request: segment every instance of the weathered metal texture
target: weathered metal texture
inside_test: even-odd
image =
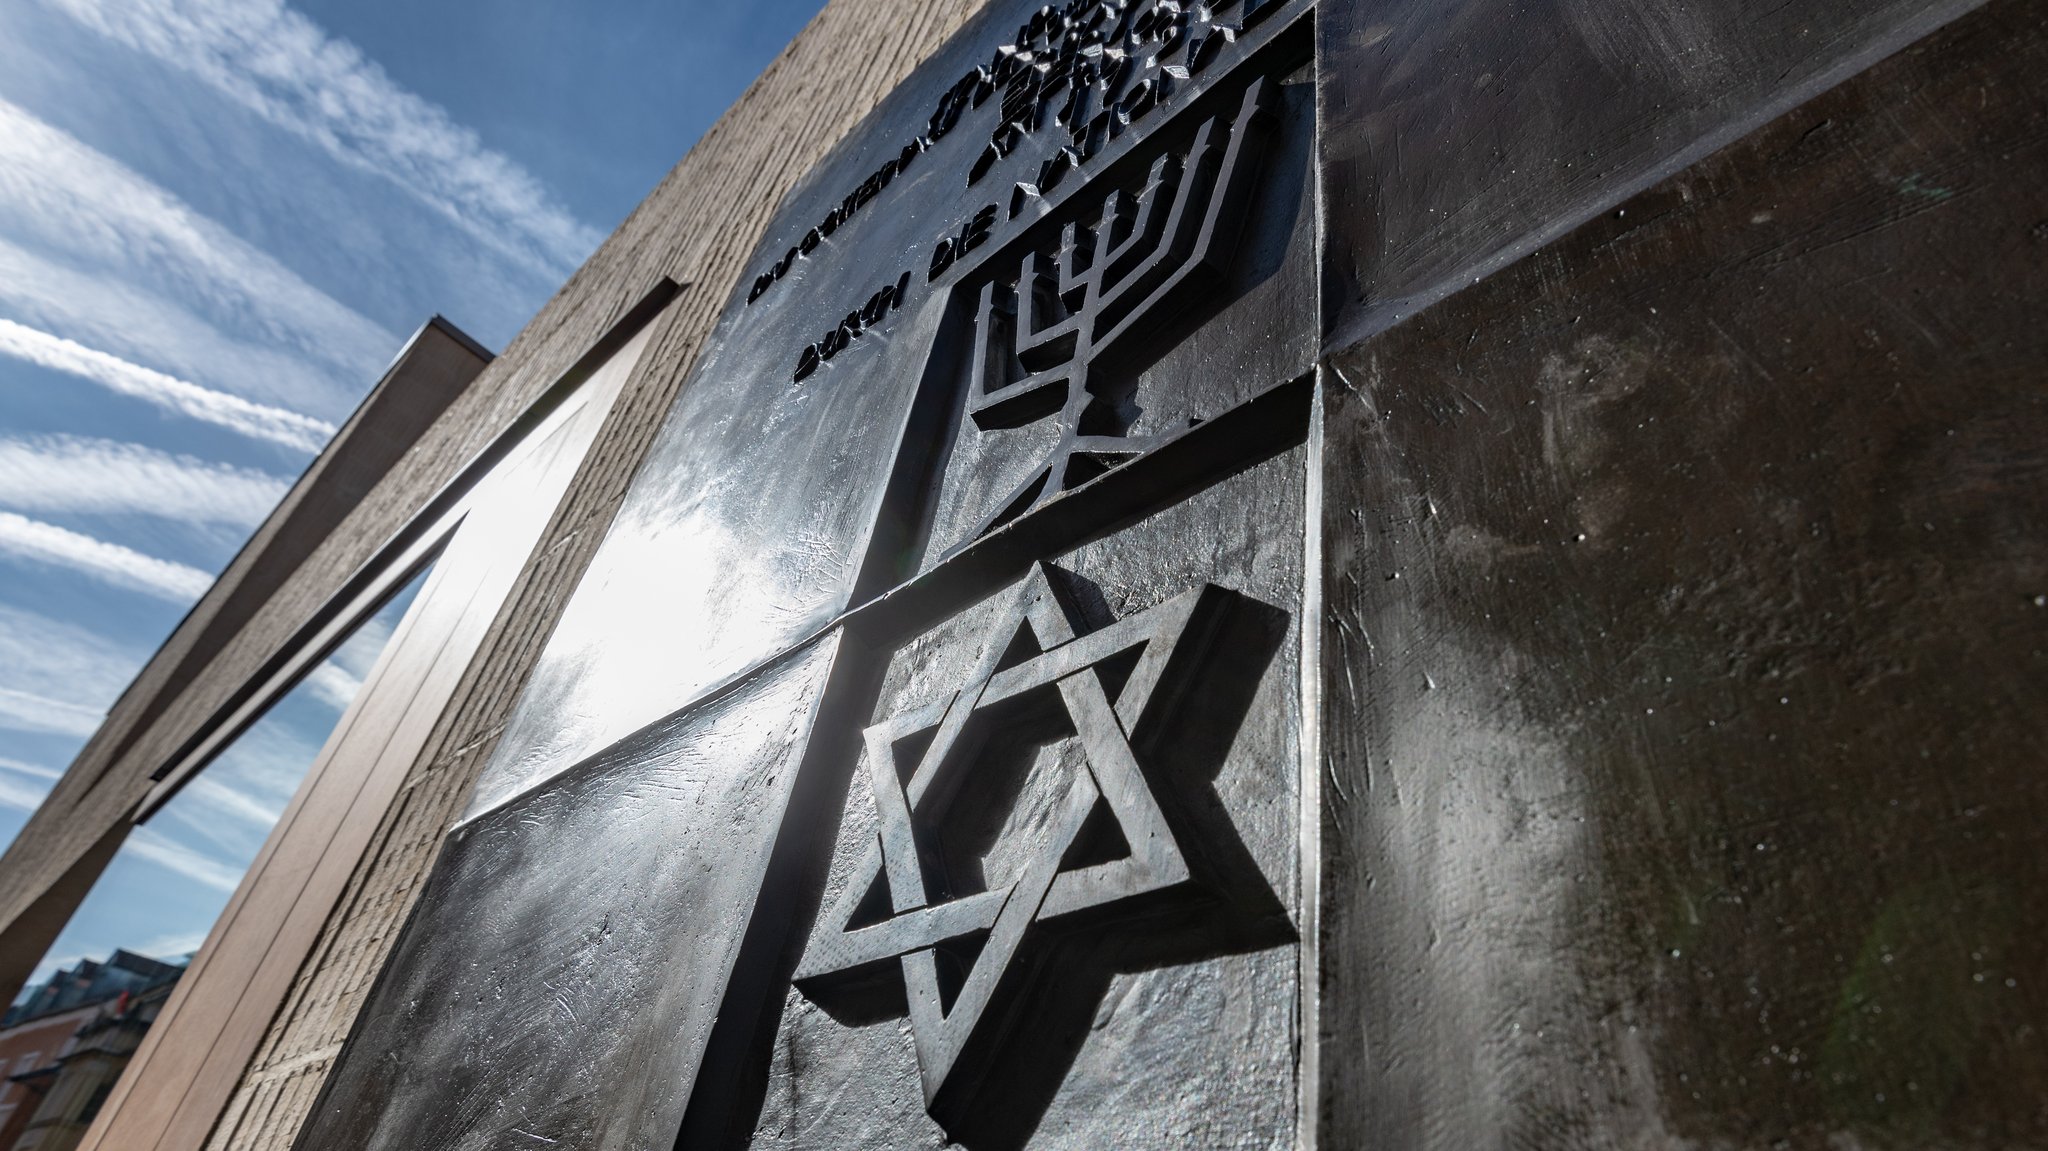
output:
[[[630,479],[719,313],[718,288],[735,280],[779,199],[862,114],[977,7],[978,1],[894,3],[829,3],[460,400],[419,453],[418,469],[459,464],[571,368],[663,276],[712,287],[676,302],[519,578],[450,706],[377,833],[375,851],[358,870],[208,1146],[279,1149],[291,1144],[420,890],[450,821],[459,815],[552,626],[603,535]],[[432,490],[411,471],[404,490]],[[390,501],[378,495],[365,505],[383,511]]]
[[[968,729],[944,777],[1002,777],[1027,767],[986,732],[1021,723],[1049,749],[1013,791],[979,785],[917,818],[943,822],[957,809],[989,851],[928,873],[944,917],[990,912],[989,937],[958,1000],[940,953],[959,959],[960,934],[919,939],[910,920],[885,964],[925,973],[912,1015],[926,1092],[873,1136],[929,1139],[938,1126],[972,1146],[1097,1146],[1113,1132],[1103,1100],[1146,1100],[1137,1142],[1161,1147],[1203,1133],[1246,1147],[1287,1139],[1295,1124],[1301,566],[1306,385],[1315,339],[1306,5],[1240,1],[1215,18],[1142,5],[1141,46],[1096,94],[1138,125],[1065,151],[1022,138],[1002,162],[977,162],[1035,94],[1048,114],[1057,93],[1025,69],[998,85],[975,67],[1003,42],[1035,38],[1047,17],[1020,3],[976,21],[793,195],[760,259],[783,270],[742,284],[554,637],[300,1144],[479,1146],[525,1135],[596,1146],[748,1141],[779,1051],[838,1041],[814,1028],[777,1048],[776,1023],[818,922],[819,898],[864,729],[950,679]],[[1086,469],[1065,469],[1009,513],[934,533],[955,486],[937,463],[974,433],[964,413],[1028,390],[1062,397],[1004,413],[1006,427],[1046,421]],[[961,354],[992,322],[970,306],[1042,256],[1061,260],[1045,315],[1012,338],[1070,328],[1071,345],[1024,368],[1088,374],[994,381]],[[840,651],[831,680],[758,705],[806,752],[745,753],[709,724],[816,643]],[[1009,605],[1030,581],[1054,580],[1074,598],[1031,610],[1038,658],[988,638],[979,680],[968,632],[920,642],[978,602]],[[708,757],[731,788],[673,799],[641,776]],[[880,1062],[844,1061],[789,1089],[823,1092],[831,1075],[890,1077],[903,1069],[893,1048]],[[871,649],[921,651],[931,666],[903,664],[880,706]],[[572,970],[597,985],[558,1026],[547,1004]],[[607,915],[640,933],[626,952],[587,928]],[[840,183],[874,170],[890,170],[887,188],[850,198]],[[1017,176],[1059,160],[1071,170],[1019,192]],[[1231,1027],[1176,1005],[1193,995],[1227,1013]],[[829,243],[792,230],[831,219]],[[1043,799],[1072,817],[1042,828]],[[698,860],[717,876],[684,883]]]
[[[945,698],[1012,647],[1018,589],[1009,588],[907,641],[885,661],[840,632],[458,828],[305,1136],[305,1147],[484,1147],[525,1136],[590,1147],[693,1145],[942,1146],[948,1141],[927,1113],[905,1018],[870,1018],[874,996],[819,991],[824,1010],[788,987],[800,958],[838,927],[828,916],[873,824],[873,791],[862,772],[861,727]],[[1303,451],[1295,449],[1055,562],[1055,579],[1081,638],[1191,607],[1171,635],[1104,646],[1098,661],[1129,739],[1129,755],[1185,867],[1183,878],[1141,892],[1109,888],[1094,903],[1061,912],[1057,885],[1015,956],[982,949],[990,980],[1005,977],[980,1023],[1002,1054],[980,1066],[971,1108],[947,1116],[953,1137],[972,1146],[1269,1146],[1293,1131],[1301,571]],[[997,724],[960,761],[964,779],[943,824],[954,832],[956,885],[1002,890],[1032,850],[1076,875],[1066,845],[1043,855],[1045,806],[1110,776],[1112,761],[1033,709],[1030,688],[990,702]],[[1085,849],[1117,859],[1116,835],[1091,824]],[[1036,763],[1016,738],[1046,736]],[[1070,704],[1066,724],[1085,727],[1089,713]],[[1115,798],[1094,817],[1114,820]]]
[[[1052,1147],[1267,1147],[1290,1142],[1295,1128],[1296,942],[1303,454],[1298,448],[1085,547],[901,644],[889,655],[842,817],[820,828],[822,893],[781,963],[796,967],[749,1046],[728,1048],[751,1072],[692,1128],[705,1146],[802,1147]],[[905,790],[914,831],[932,854],[914,894],[893,878],[919,854],[898,855],[886,824],[877,850],[878,801],[893,780]],[[920,963],[934,966],[949,1003],[915,1006]],[[885,858],[899,912],[893,921],[870,888]],[[1002,909],[985,944],[977,940],[976,905]],[[1035,869],[1048,859],[1066,863],[1047,886],[1030,887]],[[950,927],[902,908],[906,902],[964,918]],[[1114,720],[1095,697],[1097,678],[1112,689]],[[1059,812],[1093,817],[1062,831]]]
[[[1321,142],[1327,227],[1325,278],[1329,347],[1343,347],[1481,278],[1617,201],[1707,153],[1970,8],[1978,0],[1453,0],[1328,0],[1319,7],[1318,54],[1325,122]]]
[[[1326,702],[1321,1004],[1324,1147],[2036,1147],[2048,1145],[2048,778],[2041,772],[2048,622],[2047,360],[2048,228],[2038,191],[2048,173],[2048,24],[2039,5],[1998,0],[1333,361],[1325,405],[1323,683]]]
[[[841,649],[837,636],[811,646],[538,791],[459,829],[447,842],[414,919],[435,929],[408,932],[351,1041],[363,1058],[344,1059],[304,1145],[325,1148],[489,1148],[526,1138],[586,1147],[669,1146],[790,795],[811,749],[812,720]]]
[[[971,461],[979,433],[960,427],[973,296],[989,278],[1013,277],[1029,254],[1056,250],[1066,225],[1099,226],[1104,266],[1125,249],[1138,270],[1120,283],[1141,289],[1117,304],[1135,339],[1092,385],[1066,387],[1076,430],[1143,450],[1306,369],[1313,335],[1298,319],[1312,297],[1312,213],[1305,211],[1312,108],[1307,84],[1277,87],[1310,53],[1303,0],[1238,0],[1213,18],[1237,30],[1197,68],[1181,63],[1215,24],[1184,19],[1185,33],[1107,69],[1125,94],[1158,80],[1162,94],[1085,146],[1055,119],[1077,86],[1019,97],[1018,81],[973,83],[1037,10],[1020,2],[988,8],[906,81],[794,191],[772,223],[641,469],[600,552],[548,642],[470,803],[473,815],[505,800],[817,631],[841,612],[915,573],[926,543],[952,550],[992,527],[965,531],[927,506],[973,484],[927,478],[959,439]],[[1207,170],[1171,182],[1205,124],[1250,147],[1237,196],[1209,190]],[[979,164],[994,131],[1021,118],[1037,123],[1000,163]],[[1111,190],[1122,190],[1143,220],[1100,219]],[[1184,209],[1187,242],[1154,236],[1170,205]],[[1103,470],[1100,464],[1044,491],[1041,502]],[[1195,259],[1199,238],[1221,232],[1210,260]],[[1258,83],[1266,84],[1258,116],[1240,116]],[[1201,342],[1185,339],[1210,315],[1220,320]],[[1001,506],[962,513],[979,524]],[[1056,184],[1045,165],[1067,165]]]
[[[2039,184],[2041,16],[2003,0],[1862,74],[1971,5],[1324,5],[1311,108],[1305,2],[1188,9],[1178,39],[1119,79],[1135,131],[1068,137],[1046,131],[1043,77],[977,75],[1045,27],[1027,3],[971,25],[803,181],[755,248],[708,343],[710,306],[675,313],[521,586],[233,1122],[273,1107],[270,1146],[304,1100],[528,668],[539,661],[304,1145],[1274,1146],[1307,1096],[1320,1146],[1994,1145],[2042,1143],[2040,784],[2025,768],[2039,737],[2039,223],[2020,190]],[[707,222],[731,200],[689,181],[781,192],[827,133],[826,87],[727,124],[707,156],[756,156],[774,172],[752,184],[708,160],[681,168],[568,291],[602,298],[637,268],[730,284],[753,237]],[[792,56],[824,67],[864,15],[830,8]],[[1340,348],[1322,371],[1320,438],[1308,434],[1303,379],[1318,333]],[[625,501],[546,653],[540,643],[612,508]],[[1323,244],[1303,171],[1319,114]],[[1321,739],[1318,785],[1300,794],[1300,727]],[[727,790],[676,794],[649,785],[678,771]]]
[[[1099,226],[1099,212],[1054,218],[1061,230],[1048,230],[985,262],[986,271],[954,288],[968,306],[955,319],[976,337],[948,365],[967,400],[937,437],[941,448],[918,570],[929,570],[976,536],[1012,505],[1058,495],[1059,487],[1042,474],[1056,462],[1069,483],[1085,480],[1087,470],[1147,449],[1312,368],[1315,355],[1316,215],[1311,177],[1315,116],[1311,71],[1304,67],[1256,99],[1222,107],[1196,127],[1221,139],[1163,140],[1167,159],[1177,161],[1205,142],[1216,152],[1217,186],[1206,196],[1189,196],[1188,217],[1212,209],[1218,220],[1202,236],[1221,249],[1208,291],[1184,308],[1163,307],[1164,318],[1133,309],[1135,321],[1106,323],[1089,310],[1030,334],[1034,313],[1032,283],[1039,268],[1059,263],[1072,244],[1063,225]],[[1032,396],[1034,387],[1096,402],[1067,421],[1035,417],[1034,402],[1059,408],[1062,395]],[[1061,357],[1045,353],[1066,329],[1090,321],[1100,336]],[[1085,303],[1114,317],[1133,304],[1084,281]],[[1083,209],[1119,191],[1091,184]],[[1036,353],[1054,362],[1027,372],[1022,362]],[[1223,183],[1242,181],[1239,202],[1229,203]],[[1085,278],[1059,274],[1069,282],[1048,281],[1041,295]],[[1049,462],[1065,435],[1070,456]],[[1080,438],[1060,425],[1068,421],[1088,431]],[[1142,279],[1135,273],[1112,288]],[[1182,175],[1178,191],[1195,182]]]

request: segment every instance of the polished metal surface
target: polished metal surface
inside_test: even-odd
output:
[[[309,1132],[314,1147],[494,1149],[525,1132],[570,1145],[636,1147],[668,1144],[711,1027],[781,820],[811,747],[811,719],[843,650],[836,635],[757,673],[689,714],[640,734],[539,793],[468,823],[450,837],[409,929],[351,1043],[364,1056],[344,1061]]]
[[[1218,7],[1082,5],[1058,37],[1031,6],[994,4],[905,83],[790,196],[754,260],[772,276],[741,283],[546,651],[476,793],[472,815],[500,803],[821,629],[838,614],[915,573],[925,552],[946,553],[1010,510],[980,497],[1043,438],[1109,431],[1148,447],[1307,369],[1313,353],[1313,212],[1308,208],[1312,102],[1306,83],[1272,89],[1309,58],[1304,0],[1242,0]],[[1107,198],[1134,205],[1159,198],[1159,168],[1178,171],[1198,133],[1223,136],[1255,90],[1257,114],[1233,133],[1243,171],[1190,214],[1185,242],[1123,242],[1133,256],[1154,256],[1153,272],[1118,277],[1146,294],[1121,305],[1125,329],[1094,341],[1123,356],[1064,390],[1074,418],[985,433],[962,418],[977,292],[1058,246],[1069,226],[1104,231],[1105,254],[1129,221],[1102,218]],[[1217,147],[1185,184],[1196,191],[1225,150]],[[994,136],[1009,140],[1007,156],[981,165]],[[1103,469],[1062,469],[1065,488]]]
[[[1218,9],[1080,4],[1067,16],[992,8],[897,93],[792,196],[677,405],[553,638],[306,1137],[318,1147],[483,1147],[538,1137],[595,1147],[776,1144],[775,1126],[808,1143],[1172,1146],[1118,1137],[1105,1097],[1151,1112],[1160,1133],[1191,1117],[1239,1142],[1267,1145],[1296,1129],[1297,885],[1304,454],[1315,338],[1312,35],[1306,4],[1241,1]],[[935,705],[948,740],[899,812],[898,847],[855,876],[833,861],[875,818],[872,798]],[[880,870],[915,875],[916,846],[952,842],[898,892],[899,909],[974,920],[936,931],[912,913],[877,951],[862,900]],[[896,970],[893,1014],[862,976]],[[925,1086],[898,1100],[873,1089],[906,1076]],[[855,1115],[791,1100],[867,1099]]]
[[[2022,0],[1762,4],[1080,0],[990,6],[833,151],[781,209],[542,659],[302,1142],[302,1147],[895,1148],[2048,1147],[2043,784],[2042,327],[2048,17]]]

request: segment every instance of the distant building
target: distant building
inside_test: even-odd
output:
[[[56,1151],[74,1146],[111,1090],[112,1085],[185,968],[118,949],[106,962],[86,960],[53,976],[0,1017],[0,1129],[0,1151],[17,1148]]]

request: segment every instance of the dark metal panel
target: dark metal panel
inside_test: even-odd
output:
[[[837,632],[451,835],[421,901],[299,1143],[310,1148],[497,1148],[521,1141],[593,1148],[664,1147],[672,1143],[696,1066],[806,760],[830,752],[811,737],[823,707],[827,741],[838,727],[822,699],[845,659]]]
[[[956,322],[971,335],[944,366],[951,399],[946,426],[939,430],[920,570],[928,571],[986,532],[1027,483],[1040,482],[1039,501],[1059,494],[1041,475],[1065,432],[1078,458],[1063,463],[1071,485],[1310,370],[1316,353],[1316,214],[1310,177],[1315,125],[1313,78],[1304,67],[1195,121],[1179,133],[1160,131],[1136,157],[1146,165],[1125,181],[1101,180],[953,288],[962,306]],[[1117,289],[1145,281],[1139,272],[1108,284],[1043,269],[1064,267],[1075,246],[1071,227],[1095,230],[1094,247],[1107,247],[1104,202],[1114,195],[1139,201],[1140,207],[1181,212],[1192,222],[1210,214],[1178,272],[1198,272],[1206,255],[1210,280],[1147,308]],[[1033,281],[1043,296],[1063,287],[1082,300],[1065,322],[1033,334]],[[1219,171],[1207,186],[1184,174],[1162,189],[1152,163],[1191,164],[1205,142]],[[1047,355],[1052,339],[1091,326],[1075,348]],[[1102,253],[1090,271],[1112,262]]]
[[[2035,1147],[2047,1144],[2048,778],[2040,769],[2048,705],[2048,401],[2040,371],[2048,356],[2048,225],[2038,191],[2048,174],[2048,23],[2039,4],[1997,0],[1501,272],[1334,359],[1326,412],[1324,690],[1328,699],[1322,1010],[1323,1147]]]
[[[1326,117],[1321,143],[1328,238],[1324,284],[1330,347],[1347,345],[1459,288],[1975,5],[1973,0],[1342,0],[1319,6],[1318,69]]]
[[[963,286],[1047,243],[1070,218],[1098,212],[1111,187],[1137,193],[1211,120],[1231,129],[1251,89],[1296,71],[1310,56],[1307,0],[1234,0],[1215,9],[1152,4],[1075,9],[1102,30],[1129,25],[1133,49],[1079,55],[1080,30],[1054,36],[1037,4],[992,4],[894,93],[789,197],[739,286],[551,639],[477,789],[471,815],[499,803],[817,631],[845,609],[915,573],[932,516],[929,478],[960,400],[956,360],[975,326]],[[1141,447],[1300,373],[1310,354],[1311,213],[1306,210],[1310,94],[1300,82],[1233,138],[1274,154],[1247,185],[1258,222],[1240,230],[1246,204],[1230,197],[1216,262],[1189,269],[1178,247],[1155,270],[1170,280],[1129,317],[1146,347],[1119,370],[1157,377],[1141,391],[1151,422],[1108,431]],[[1187,356],[1215,362],[1200,388],[1181,378],[1191,366],[1162,352],[1190,335],[1189,307],[1223,319]]]
[[[1295,1089],[1303,451],[1298,447],[1093,543],[1067,551],[986,599],[883,646],[886,662],[861,718],[868,746],[846,750],[844,804],[812,829],[820,853],[775,983],[759,1004],[728,1001],[721,1013],[766,1016],[712,1056],[746,1068],[693,1106],[686,1145],[776,1147],[1059,1147],[1080,1148],[1269,1147],[1293,1139]],[[895,890],[896,918],[870,886],[923,860],[922,880]],[[881,797],[898,796],[899,831],[876,842]],[[937,998],[917,1008],[905,993],[928,977]]]

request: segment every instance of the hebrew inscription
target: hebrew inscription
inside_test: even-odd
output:
[[[489,1148],[520,1141],[591,1147],[1093,1149],[1280,1146],[1295,1127],[1298,1089],[1304,465],[1318,311],[1310,0],[1077,0],[1054,7],[991,3],[794,187],[734,290],[537,667],[470,813],[451,835],[433,888],[325,1103],[315,1146]]]
[[[1009,427],[1057,414],[1059,437],[1043,463],[982,520],[978,536],[1157,443],[1157,437],[1123,435],[1111,395],[1118,352],[1192,297],[1214,287],[1234,249],[1276,98],[1274,84],[1263,78],[1248,86],[1234,121],[1218,115],[1205,121],[1185,153],[1166,152],[1153,162],[1146,184],[1134,196],[1119,188],[1106,194],[1094,218],[1066,223],[1056,248],[1028,253],[1013,276],[992,279],[981,289],[967,405],[974,422],[984,428]]]
[[[1024,199],[1050,192],[1062,179],[1155,110],[1168,105],[1180,87],[1226,59],[1226,48],[1287,5],[1287,0],[1227,0],[1207,5],[1184,4],[1176,0],[1073,0],[1060,7],[1041,7],[986,58],[945,89],[923,128],[835,204],[782,255],[754,277],[744,304],[759,300],[881,194],[924,153],[962,126],[964,118],[987,104],[998,110],[993,127],[965,173],[971,187],[1034,140],[1045,154],[1031,180],[1014,183],[1010,217],[1018,215]]]

